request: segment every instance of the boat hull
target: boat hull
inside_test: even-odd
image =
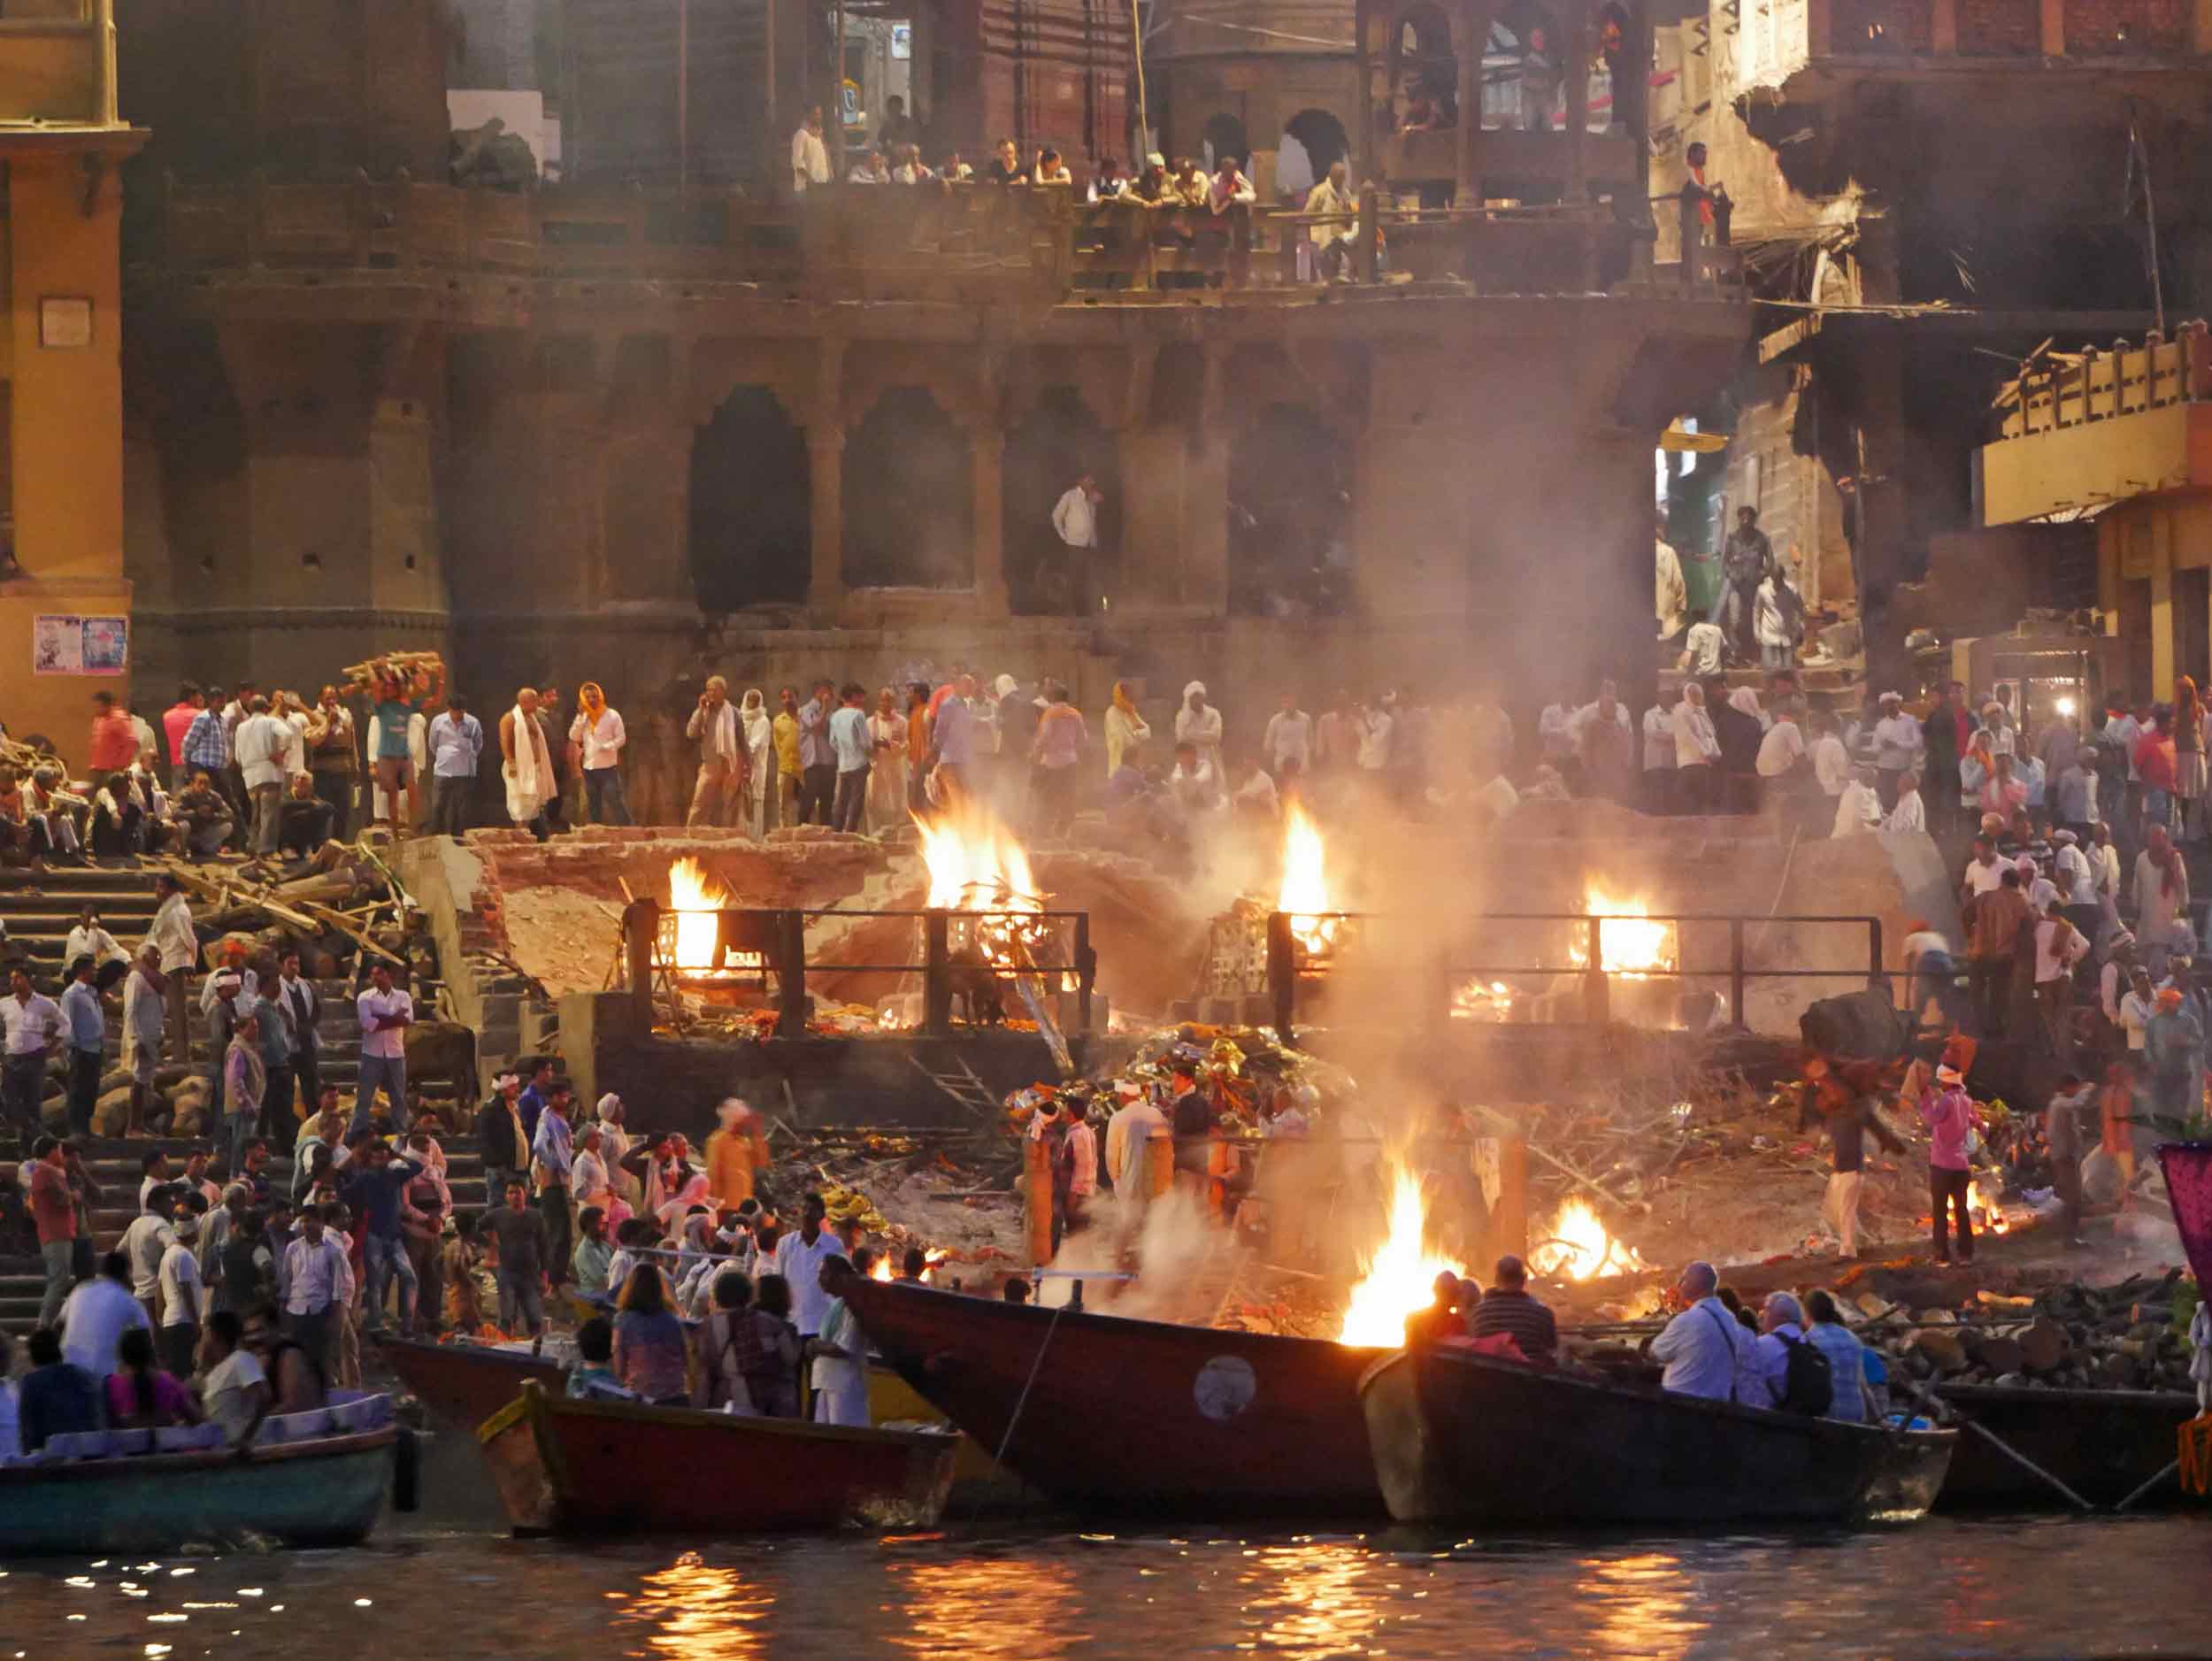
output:
[[[167,1552],[195,1544],[228,1546],[268,1537],[291,1547],[342,1547],[366,1541],[380,1514],[393,1478],[396,1427],[388,1426],[361,1434],[256,1449],[245,1460],[227,1450],[144,1455],[53,1465],[0,1467],[0,1556]]]
[[[1984,1385],[1938,1386],[1933,1395],[1962,1417],[1980,1424],[2095,1504],[2116,1504],[2163,1470],[2177,1457],[2178,1429],[2198,1411],[2193,1396],[2182,1392],[2053,1389]],[[1962,1433],[1939,1502],[1942,1507],[2068,1505],[2055,1489],[1970,1429]],[[2155,1503],[2181,1497],[2177,1483],[2148,1493],[2139,1503]]]
[[[941,1516],[952,1480],[955,1438],[945,1434],[850,1428],[621,1403],[566,1400],[533,1382],[478,1429],[479,1442],[512,1527],[525,1534],[602,1534],[680,1533],[722,1534],[829,1530],[856,1522],[879,1526],[927,1526]]]
[[[920,1394],[1028,1482],[1056,1500],[1092,1509],[1220,1513],[1293,1510],[1310,1514],[1374,1515],[1382,1506],[1356,1390],[1360,1373],[1382,1352],[1328,1342],[1035,1308],[900,1283],[870,1282],[846,1294],[874,1349]]]
[[[1569,1375],[1441,1347],[1385,1358],[1360,1387],[1380,1486],[1394,1518],[1405,1522],[1447,1521],[1491,1526],[1700,1526],[1750,1521],[1830,1523],[1916,1519],[1933,1503],[1956,1439],[1954,1432],[1898,1432],[1760,1411]]]
[[[405,1385],[433,1413],[472,1428],[517,1398],[526,1380],[534,1379],[557,1395],[565,1387],[565,1372],[557,1363],[522,1350],[506,1350],[468,1342],[435,1343],[390,1338],[380,1341],[380,1350]]]

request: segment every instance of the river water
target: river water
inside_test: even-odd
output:
[[[1881,1532],[1479,1539],[1386,1528],[1326,1533],[1229,1526],[985,1522],[916,1536],[747,1542],[629,1542],[591,1547],[507,1539],[469,1449],[446,1437],[425,1471],[429,1509],[388,1521],[365,1549],[0,1565],[0,1657],[433,1660],[463,1657],[1142,1657],[1526,1655],[1633,1657],[1901,1655],[2006,1657],[2212,1653],[2212,1510],[2083,1519],[2050,1516],[1945,1519]]]

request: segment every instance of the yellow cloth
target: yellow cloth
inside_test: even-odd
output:
[[[772,719],[772,729],[780,773],[795,779],[801,775],[799,728],[795,718],[789,714],[780,712]]]
[[[718,1130],[709,1135],[703,1154],[710,1192],[718,1198],[725,1208],[733,1208],[753,1196],[755,1173],[766,1166],[769,1158],[764,1139],[756,1129]]]

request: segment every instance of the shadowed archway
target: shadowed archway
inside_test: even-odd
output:
[[[695,437],[690,474],[689,565],[700,608],[712,614],[735,611],[749,605],[803,602],[808,595],[811,566],[809,453],[803,431],[791,424],[776,396],[764,386],[739,386]]]

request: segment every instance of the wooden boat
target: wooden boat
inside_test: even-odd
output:
[[[2166,1468],[2177,1455],[2178,1428],[2198,1411],[2194,1396],[2185,1392],[2043,1388],[1976,1384],[1939,1385],[1932,1394],[1956,1412],[1981,1424],[2094,1504],[2116,1504]],[[2065,1505],[2050,1485],[1970,1430],[1962,1433],[1939,1500],[1944,1509],[1980,1505]],[[2138,1503],[2170,1502],[2181,1495],[2171,1482]]]
[[[1404,1522],[1448,1521],[1488,1526],[1699,1525],[1755,1521],[1831,1523],[1916,1519],[1934,1503],[1958,1436],[1955,1431],[1901,1431],[1775,1412],[1550,1371],[1486,1356],[1448,1342],[1383,1358],[1361,1380],[1360,1391],[1379,1483],[1393,1518]]]
[[[363,1543],[380,1517],[394,1478],[396,1449],[404,1433],[386,1415],[383,1424],[358,1432],[257,1445],[243,1457],[221,1445],[87,1457],[51,1457],[0,1465],[0,1556],[169,1552],[191,1545],[230,1546],[268,1538],[293,1547],[344,1547]],[[91,1433],[111,1446],[116,1438],[152,1438],[157,1432]]]
[[[956,1438],[948,1433],[849,1427],[607,1401],[570,1400],[530,1380],[518,1396],[480,1426],[477,1436],[511,1523],[518,1534],[741,1534],[834,1529],[854,1521],[877,1526],[928,1526],[941,1514],[952,1480]]]
[[[525,1380],[535,1379],[557,1395],[565,1388],[565,1369],[558,1360],[520,1347],[511,1349],[465,1342],[442,1343],[387,1337],[379,1341],[379,1348],[405,1386],[434,1413],[472,1428],[516,1399]]]
[[[1356,1391],[1360,1373],[1384,1352],[1322,1342],[1025,1306],[904,1283],[866,1281],[845,1295],[874,1349],[916,1389],[983,1446],[1050,1497],[1090,1507],[1218,1512],[1295,1510],[1310,1514],[1378,1513],[1382,1504]]]

